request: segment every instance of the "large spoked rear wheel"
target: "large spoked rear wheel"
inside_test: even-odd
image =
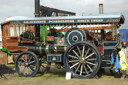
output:
[[[87,42],[79,42],[77,43],[76,43],[69,47],[66,53],[65,54],[64,60],[65,62],[65,66],[69,72],[71,72],[74,77],[79,78],[91,78],[95,76],[99,70],[101,66],[101,56],[98,49],[97,48],[97,47],[92,44],[91,44]]]
[[[17,72],[20,76],[27,77],[35,76],[36,72],[37,73],[39,66],[39,60],[35,53],[28,51],[26,52],[22,52],[17,58],[15,63],[15,67]]]

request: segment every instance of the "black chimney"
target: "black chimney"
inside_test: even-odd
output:
[[[40,0],[35,0],[35,17],[40,17]]]
[[[40,17],[40,0],[35,0],[35,17]],[[40,25],[35,25],[35,39],[36,41],[40,41]]]

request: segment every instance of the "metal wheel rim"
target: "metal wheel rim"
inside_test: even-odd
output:
[[[32,75],[36,72],[37,68],[37,61],[33,55],[28,53],[23,53],[25,54],[20,55],[17,60],[16,65],[17,72],[22,76],[23,76],[27,77]],[[29,58],[28,59],[28,57],[29,57]]]
[[[86,43],[82,43],[80,44],[76,44],[74,47],[74,44],[71,48],[70,46],[71,49],[68,50],[66,54],[66,56],[69,56],[67,57],[66,58],[65,63],[68,70],[69,71],[75,76],[79,77],[80,78],[87,78],[92,76],[90,75],[93,75],[97,70],[99,65],[98,61],[99,63],[99,59],[98,54],[93,47],[85,44]],[[85,60],[84,62],[82,61],[80,63],[80,59],[83,60]],[[78,46],[81,46],[79,45],[83,46],[82,48]],[[90,50],[88,49],[86,48],[90,48]],[[84,51],[82,50],[85,49]],[[89,51],[91,52],[86,52]],[[83,57],[84,55],[84,59]],[[90,51],[91,50],[93,51]]]

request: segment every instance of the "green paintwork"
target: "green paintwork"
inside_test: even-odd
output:
[[[44,27],[45,29],[45,41],[47,41],[48,31],[46,30],[50,27],[48,26],[43,27],[45,26],[41,26],[41,30],[40,28],[41,32],[40,30],[41,34],[40,32],[41,36],[41,41],[44,41]]]
[[[9,55],[11,55],[11,53],[7,48],[3,48],[0,50],[8,54]]]
[[[41,30],[40,28],[41,32],[40,30],[41,34],[40,32],[41,36],[41,41],[44,41],[44,26],[41,26]],[[47,41],[47,37],[49,33],[47,30],[48,30],[49,26],[45,26],[45,41]],[[65,35],[67,33],[65,32],[59,32],[56,34],[60,34]],[[64,25],[60,26],[55,26],[58,27],[63,27]],[[53,27],[53,26],[52,25],[52,27]]]

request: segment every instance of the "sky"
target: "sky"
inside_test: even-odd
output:
[[[94,15],[99,13],[99,3],[103,3],[104,5],[104,13],[122,13],[125,17],[126,21],[124,25],[121,27],[126,28],[128,28],[128,7],[127,3],[128,5],[128,0],[40,0],[41,5],[47,6],[50,7],[57,8],[63,10],[74,12],[81,15],[83,12],[86,15]],[[17,16],[21,16],[34,17],[34,11],[35,7],[34,6],[34,1],[36,0],[0,0],[1,1],[0,4],[0,22],[3,22],[3,20],[9,17]]]

